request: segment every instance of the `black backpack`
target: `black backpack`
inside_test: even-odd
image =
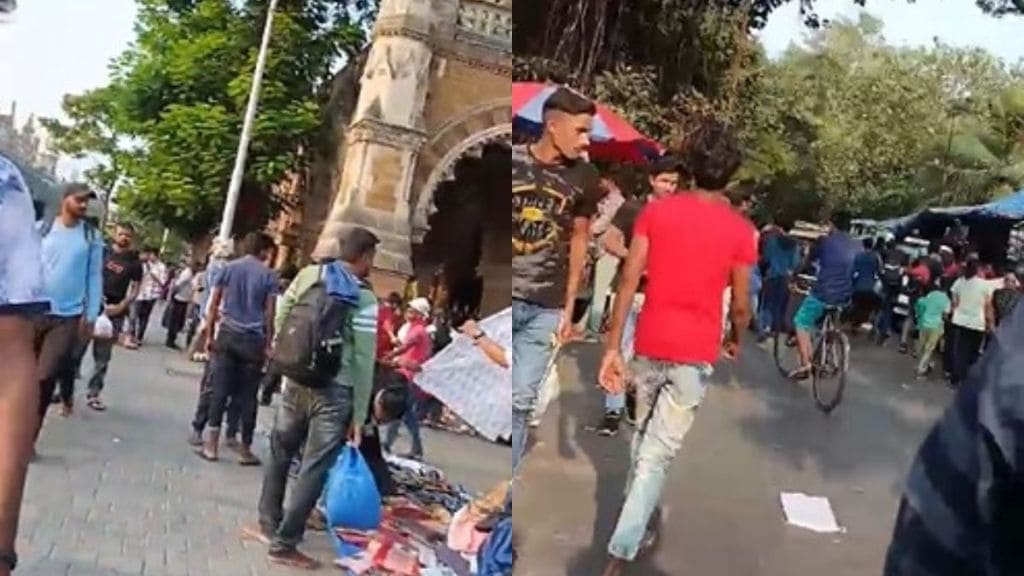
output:
[[[341,367],[345,339],[350,328],[350,322],[355,306],[330,295],[323,280],[323,272],[321,269],[321,279],[304,293],[291,310],[277,338],[272,360],[279,373],[300,385],[310,388],[326,388],[333,383]]]

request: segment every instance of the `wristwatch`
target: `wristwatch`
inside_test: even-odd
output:
[[[18,559],[17,554],[13,552],[0,552],[0,566],[4,566],[13,572],[16,568],[18,563]]]

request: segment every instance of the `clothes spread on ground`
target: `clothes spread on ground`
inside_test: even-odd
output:
[[[341,554],[334,564],[352,575],[379,576],[385,575],[406,576],[461,576],[486,575],[477,569],[477,555],[484,547],[493,528],[487,528],[487,519],[501,512],[507,492],[507,484],[503,484],[475,500],[461,487],[452,486],[445,479],[443,471],[425,464],[400,458],[389,457],[388,462],[398,495],[385,503],[380,528],[371,532],[335,530],[336,546]]]
[[[565,297],[570,241],[574,219],[593,217],[604,194],[597,185],[597,178],[589,179],[581,175],[585,163],[579,161],[559,164],[543,164],[534,157],[527,146],[515,146],[512,153],[512,167],[513,275],[515,279],[512,297],[550,308],[561,308]]]

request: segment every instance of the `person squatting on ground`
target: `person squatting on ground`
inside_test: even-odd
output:
[[[37,214],[27,185],[19,169],[4,157],[0,155],[0,356],[4,363],[4,377],[0,379],[0,576],[10,576],[18,562],[15,547],[25,482],[35,434],[38,424],[39,381],[33,341],[35,334],[34,322],[50,310],[45,293],[41,240],[35,226]]]
[[[203,447],[198,453],[205,461],[217,461],[219,456],[220,429],[229,399],[238,403],[241,420],[241,443],[238,448],[240,464],[255,466],[261,463],[251,450],[258,412],[257,397],[261,373],[273,340],[275,302],[279,282],[277,276],[268,266],[276,250],[273,240],[263,233],[250,233],[245,240],[246,255],[229,263],[217,279],[209,305],[209,322],[206,328],[207,349],[210,356],[210,378],[213,392],[207,421],[208,427]]]
[[[39,402],[39,426],[36,432],[37,439],[61,376],[74,369],[79,342],[88,342],[92,337],[93,327],[100,313],[102,301],[103,247],[99,232],[85,219],[89,201],[96,196],[86,185],[70,184],[63,188],[60,212],[42,240],[45,292],[50,304],[50,312],[37,323],[35,345],[38,363],[40,397]],[[73,390],[71,386],[61,385],[61,416],[69,416],[73,409]]]
[[[277,341],[273,358],[284,377],[284,388],[270,439],[271,455],[265,469],[259,508],[259,526],[246,528],[244,536],[269,544],[269,559],[272,563],[313,570],[319,566],[318,562],[298,550],[309,517],[322,493],[328,474],[347,438],[357,445],[361,444],[363,423],[367,421],[374,384],[374,365],[376,353],[377,299],[367,281],[379,241],[375,235],[363,228],[352,228],[341,242],[340,260],[307,267],[300,272],[285,295],[275,321],[281,339]],[[301,468],[285,507],[284,502],[289,470],[301,449],[302,456]]]
[[[721,193],[741,163],[738,143],[725,126],[710,121],[695,135],[688,168],[695,179],[695,190],[650,203],[638,217],[617,296],[600,371],[600,383],[607,393],[622,394],[628,379],[637,387],[637,430],[633,439],[630,471],[625,501],[608,548],[610,559],[604,576],[616,576],[656,539],[659,520],[658,506],[669,467],[679,451],[707,390],[705,380],[720,354],[734,360],[739,353],[740,339],[751,319],[749,288],[751,269],[757,262],[757,242],[754,227],[725,201]],[[637,323],[634,361],[628,373],[620,347],[634,297],[646,270],[646,297]],[[730,286],[732,327],[722,349],[722,293]]]
[[[539,141],[531,145],[514,147],[512,152],[513,290],[513,324],[512,377],[514,421],[513,438],[513,468],[517,469],[526,450],[529,424],[538,396],[538,392],[553,353],[552,338],[556,335],[563,341],[573,338],[572,313],[586,259],[591,217],[595,215],[603,193],[598,186],[584,188],[571,183],[571,171],[584,161],[582,157],[590,142],[589,136],[596,108],[592,102],[567,89],[558,89],[549,97],[544,106],[543,133]]]

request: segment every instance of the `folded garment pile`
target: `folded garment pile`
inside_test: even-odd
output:
[[[371,533],[336,529],[335,534],[340,541],[339,549],[346,551],[336,562],[337,566],[356,576],[394,575],[399,576],[497,576],[478,572],[477,555],[489,535],[491,518],[501,511],[508,485],[503,485],[474,501],[464,489],[449,484],[440,470],[417,462],[389,457],[389,466],[399,495],[384,504],[381,526]]]

